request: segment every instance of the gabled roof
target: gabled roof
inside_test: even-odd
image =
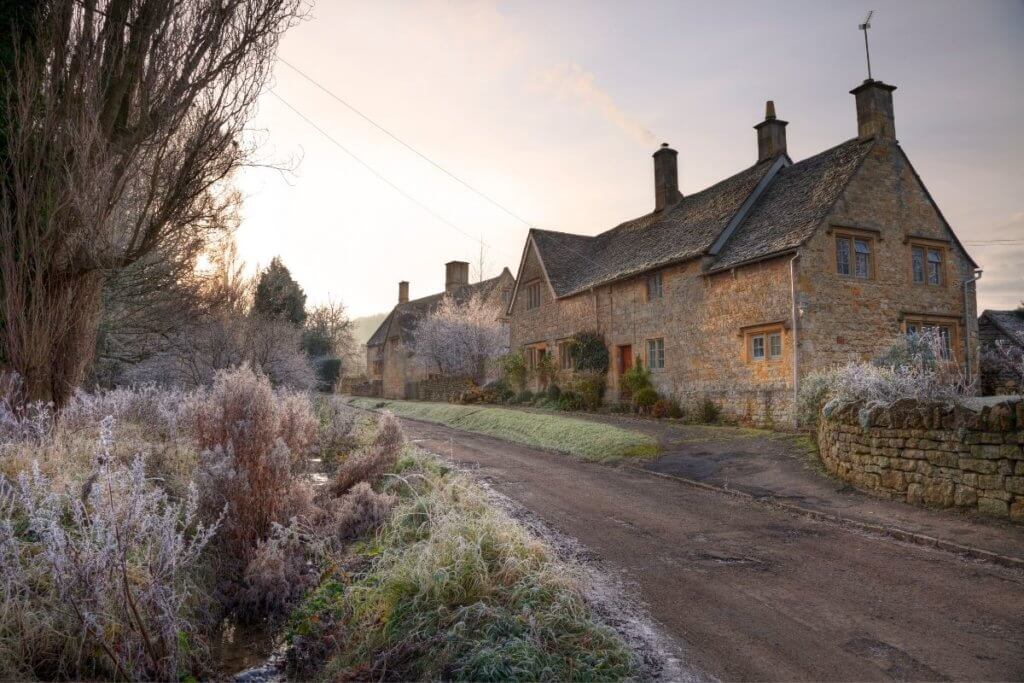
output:
[[[821,222],[830,211],[872,147],[873,141],[861,141],[852,139],[837,146],[779,170],[769,186],[724,246],[710,267],[712,271],[730,268],[740,264],[795,249],[812,235]]]
[[[367,342],[368,347],[381,346],[392,336],[399,335],[403,343],[408,343],[414,340],[414,332],[419,320],[437,308],[445,296],[445,292],[438,293],[396,305]],[[468,301],[473,295],[479,295],[484,298],[490,297],[505,277],[512,278],[511,273],[507,267],[498,276],[475,283],[458,287],[451,293],[458,302]]]
[[[1024,347],[1024,312],[1017,310],[1002,311],[994,310],[986,310],[981,314],[980,318],[986,318],[1014,343],[1020,346]]]
[[[835,204],[875,142],[852,139],[794,164],[785,156],[761,162],[697,193],[687,196],[663,211],[650,213],[592,237],[537,229],[531,229],[529,239],[536,247],[556,297],[572,296],[592,287],[693,258],[708,257],[707,270],[718,271],[794,250],[810,237]]]
[[[686,196],[668,208],[633,219],[594,237],[536,229],[530,230],[530,236],[537,248],[556,296],[563,297],[578,293],[591,287],[634,275],[650,269],[700,256],[707,251],[737,213],[772,166],[771,160],[757,164],[699,192]],[[641,232],[644,239],[636,239]]]

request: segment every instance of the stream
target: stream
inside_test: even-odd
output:
[[[242,624],[227,621],[219,628],[213,647],[213,660],[219,678],[244,683],[274,683],[287,681],[284,669],[287,648],[281,633],[284,624],[264,622],[253,624]],[[308,476],[316,488],[326,485],[331,479],[323,470],[323,464],[320,458],[310,458]]]

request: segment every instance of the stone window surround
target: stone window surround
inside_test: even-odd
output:
[[[915,325],[919,327],[928,326],[944,326],[950,328],[950,343],[953,359],[958,363],[963,363],[963,348],[961,344],[962,334],[962,319],[958,316],[912,313],[914,312],[905,312],[900,314],[900,330],[905,335],[909,325]]]
[[[915,285],[923,285],[933,287],[947,287],[951,280],[949,276],[950,252],[950,242],[946,240],[914,236],[910,236],[905,240],[909,247],[909,258],[910,282]],[[929,250],[940,252],[941,263],[940,270],[940,283],[928,283],[927,255]],[[918,248],[924,250],[925,259],[924,280],[915,280],[914,274],[913,251]]]
[[[879,233],[874,230],[841,226],[834,226],[832,230],[834,248],[832,254],[833,271],[840,278],[858,281],[871,281],[876,279],[878,250],[876,245],[880,240]],[[867,277],[862,277],[856,275],[856,239],[867,242],[869,250],[868,268]],[[840,240],[847,240],[849,244],[849,266],[850,272],[846,274],[839,272],[838,261],[838,244]]]
[[[782,361],[785,351],[785,331],[789,327],[784,320],[777,322],[748,326],[740,329],[740,335],[743,345],[742,358],[744,363],[777,363]],[[753,342],[754,337],[763,337],[764,351],[764,357],[755,358],[752,352]],[[779,355],[771,355],[771,336],[779,334]]]

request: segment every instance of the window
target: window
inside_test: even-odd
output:
[[[939,342],[939,348],[938,353],[943,360],[953,360],[954,337],[956,329],[955,325],[938,323],[925,321],[908,321],[906,324],[906,331],[907,335],[912,337],[920,334],[927,334],[932,333],[937,335]]]
[[[647,276],[646,281],[647,300],[649,301],[663,298],[663,274],[659,272]]]
[[[546,356],[547,352],[546,345],[537,345],[535,346],[529,346],[525,348],[525,359],[528,367],[532,369],[537,367],[542,359]]]
[[[764,325],[746,329],[743,333],[745,348],[744,356],[747,361],[776,361],[781,360],[783,353],[782,327],[780,323],[774,323],[770,325]]]
[[[656,339],[647,340],[647,358],[648,368],[651,370],[665,369],[664,341],[663,337]]]
[[[541,284],[539,281],[531,283],[527,286],[527,309],[530,310],[538,308],[541,304]]]
[[[943,285],[945,280],[944,268],[946,251],[944,247],[924,244],[912,245],[911,251],[912,257],[912,275],[914,283],[926,283],[930,285]]]
[[[572,343],[569,341],[563,341],[558,343],[559,366],[561,370],[573,370],[573,360],[571,352],[571,347]]]
[[[765,335],[756,335],[751,337],[751,358],[754,360],[765,360]]]
[[[873,277],[873,264],[872,260],[873,242],[872,238],[865,236],[847,235],[843,234],[836,237],[836,272],[841,275],[850,276],[862,279],[869,279]]]

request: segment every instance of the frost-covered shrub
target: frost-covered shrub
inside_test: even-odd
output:
[[[1024,394],[1024,334],[1021,334],[1017,344],[1001,339],[983,349],[980,356],[980,367],[984,393],[988,395],[1010,393]]]
[[[967,380],[960,365],[955,360],[944,358],[947,354],[942,337],[936,333],[926,331],[918,335],[902,336],[894,340],[884,352],[871,362],[855,362],[806,378],[801,389],[797,412],[805,424],[813,425],[815,421],[811,416],[830,403],[838,404],[856,401],[887,404],[903,399],[910,399],[926,402],[954,402],[972,393],[974,387]]]
[[[170,500],[165,492],[147,481],[141,458],[128,467],[107,464],[102,451],[97,468],[81,491],[61,490],[35,467],[14,482],[0,481],[0,569],[3,603],[0,620],[0,660],[2,677],[85,677],[171,680],[192,672],[203,647],[192,620],[199,592],[193,580],[202,552],[215,532],[216,524],[205,526],[198,517],[195,489],[181,503]]]
[[[294,519],[287,526],[275,523],[268,538],[258,541],[244,574],[244,585],[237,597],[236,612],[239,616],[248,617],[282,614],[316,581],[316,569],[307,562],[307,549]]]
[[[371,444],[363,450],[354,454],[339,466],[332,487],[333,492],[337,495],[345,494],[359,482],[372,483],[381,476],[394,468],[404,444],[404,436],[397,418],[391,412],[384,412],[379,419],[377,432]]]
[[[53,414],[52,405],[41,402],[26,402],[24,395],[22,378],[15,372],[0,372],[0,440],[7,442],[32,441],[37,443],[50,435],[53,424]]]
[[[317,421],[308,397],[283,391],[275,392],[266,378],[244,367],[218,373],[211,389],[195,394],[185,412],[198,447],[203,449],[196,476],[204,509],[208,514],[225,506],[227,511],[218,545],[222,545],[230,559],[224,566],[226,576],[247,565],[258,542],[266,539],[275,523],[284,524],[293,517],[306,515],[311,494],[297,475],[303,466],[303,459],[316,435]]]
[[[150,384],[132,387],[121,387],[113,389],[99,389],[93,392],[77,391],[60,414],[61,426],[70,429],[93,429],[104,417],[111,416],[119,423],[133,423],[150,429],[153,436],[164,438],[175,438],[178,433],[179,411],[187,396],[180,390],[160,387]]]
[[[336,537],[340,539],[353,539],[378,528],[385,522],[397,499],[393,494],[376,492],[366,481],[357,484],[337,500],[333,508],[333,524]]]

